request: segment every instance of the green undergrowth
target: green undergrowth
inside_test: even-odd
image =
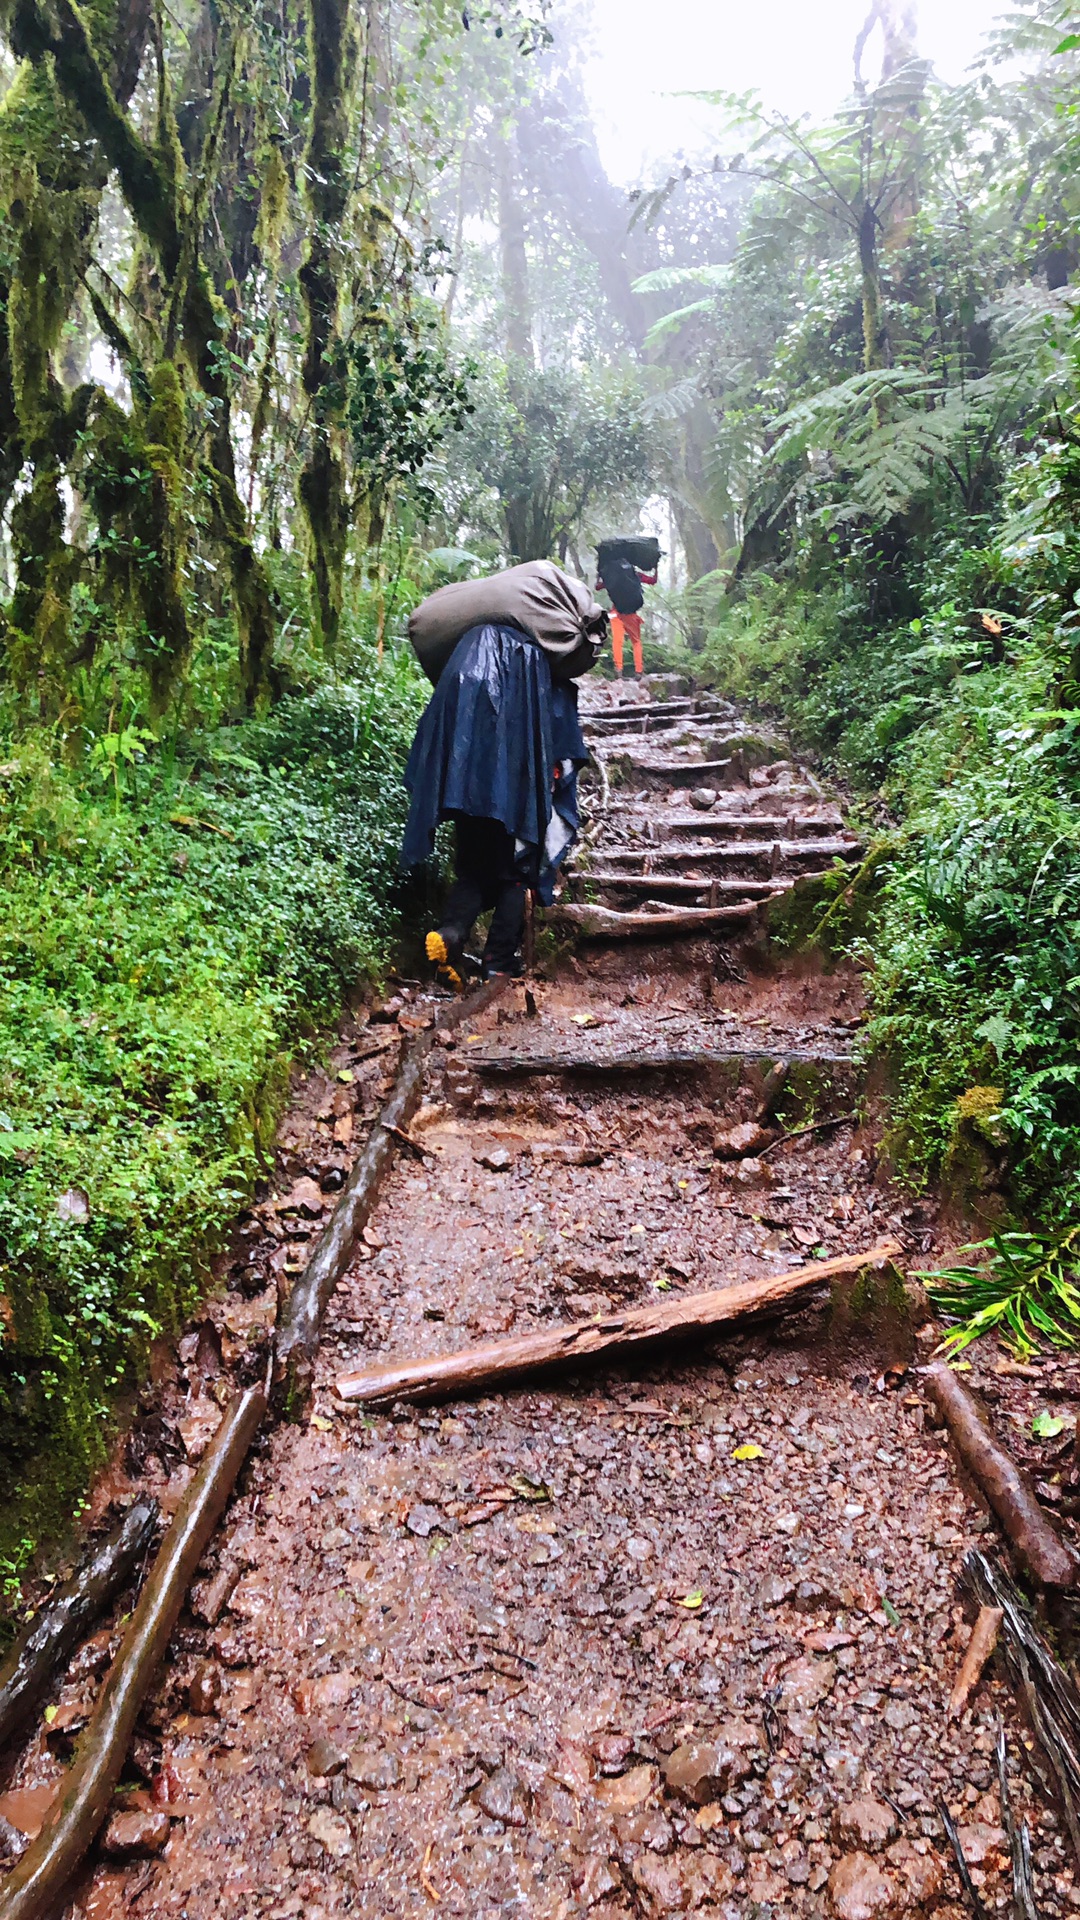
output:
[[[1072,530],[1047,534],[1045,509],[1036,496],[1026,515],[1039,537],[988,540],[982,548],[940,538],[885,557],[851,546],[843,560],[812,545],[784,576],[754,578],[740,596],[714,603],[703,663],[716,689],[790,728],[794,743],[837,781],[868,848],[868,865],[852,884],[831,875],[814,899],[793,903],[787,937],[862,956],[871,970],[871,1046],[891,1069],[891,1150],[898,1167],[918,1185],[944,1173],[979,1218],[1011,1218],[1053,1236],[1072,1226],[1080,1199],[1080,696],[1076,651],[1080,628],[1080,546]]]
[[[267,1163],[292,1053],[311,1042],[348,993],[384,963],[395,921],[396,859],[404,813],[400,772],[423,690],[402,658],[370,663],[355,679],[316,679],[275,706],[270,717],[159,740],[150,726],[104,733],[114,744],[71,765],[58,729],[23,729],[3,749],[0,784],[0,1276],[0,1578],[12,1591],[28,1551],[70,1514],[102,1452],[115,1393],[139,1375],[151,1338],[176,1325],[205,1282],[207,1255]]]

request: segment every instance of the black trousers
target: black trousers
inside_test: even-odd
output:
[[[503,972],[512,970],[519,951],[524,926],[527,880],[516,860],[514,838],[499,821],[459,814],[455,819],[455,856],[456,880],[450,889],[442,917],[442,930],[451,950],[462,951],[480,914],[494,909],[483,956],[488,971]]]

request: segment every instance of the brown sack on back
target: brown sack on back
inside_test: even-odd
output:
[[[407,632],[424,673],[435,684],[461,636],[472,627],[489,623],[516,626],[537,641],[548,657],[553,677],[562,680],[579,677],[597,662],[608,617],[584,584],[574,579],[549,560],[524,563],[483,579],[452,583],[433,592],[412,614]]]

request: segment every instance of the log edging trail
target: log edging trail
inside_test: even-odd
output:
[[[1067,1589],[1076,1585],[1078,1560],[1059,1534],[1038,1499],[1030,1481],[996,1437],[985,1407],[942,1360],[927,1366],[923,1377],[926,1389],[947,1426],[958,1455],[994,1511],[1008,1539],[1034,1579],[1043,1586]]]
[[[500,975],[440,1010],[434,1028],[413,1042],[399,1071],[394,1087],[354,1165],[329,1221],[291,1293],[275,1338],[272,1380],[272,1403],[276,1411],[290,1418],[297,1418],[309,1399],[322,1320],[332,1295],[354,1252],[357,1240],[372,1212],[384,1176],[408,1123],[420,1102],[427,1059],[441,1034],[484,1011],[511,983],[510,976]]]
[[[276,1343],[270,1370],[282,1389],[271,1403],[268,1386],[247,1388],[232,1400],[161,1544],[89,1722],[80,1737],[58,1801],[32,1844],[0,1886],[0,1920],[46,1920],[97,1836],[123,1766],[136,1719],[173,1632],[189,1586],[268,1410],[295,1412],[310,1375],[326,1307],[351,1256],[404,1128],[419,1102],[428,1055],[442,1034],[483,1012],[512,982],[500,975],[437,1012],[433,1027],[410,1044],[390,1094],[309,1263],[296,1282]]]
[[[243,1391],[232,1401],[162,1543],[88,1725],[79,1740],[58,1802],[37,1836],[0,1889],[0,1920],[39,1920],[50,1912],[97,1835],[120,1774],[140,1707],[175,1626],[189,1583],[208,1543],[266,1411],[266,1395],[260,1386]]]
[[[159,1519],[158,1501],[145,1496],[134,1502],[118,1525],[104,1538],[93,1542],[73,1575],[50,1597],[16,1641],[0,1670],[0,1749],[9,1742],[35,1710],[53,1672],[132,1575],[152,1542]]]

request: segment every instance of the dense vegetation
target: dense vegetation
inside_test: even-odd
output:
[[[894,1150],[916,1176],[948,1162],[1054,1233],[1068,1229],[1080,1194],[1080,911],[1078,907],[1080,551],[1078,435],[1080,336],[1071,280],[1077,268],[1076,34],[1067,9],[1042,4],[1013,19],[967,86],[939,89],[906,38],[901,10],[877,9],[885,43],[881,82],[862,85],[833,124],[811,132],[734,101],[716,102],[746,150],[733,169],[756,180],[732,259],[714,272],[715,287],[681,314],[702,342],[696,384],[717,418],[710,494],[716,530],[732,570],[695,588],[709,661],[725,687],[778,714],[845,779],[871,833],[886,831],[871,867],[881,890],[869,930],[875,961],[873,1039],[890,1057],[896,1089]]]
[[[102,1413],[200,1286],[208,1251],[264,1165],[291,1055],[387,956],[396,925],[402,758],[423,692],[401,637],[417,594],[463,571],[549,553],[587,576],[595,539],[644,515],[673,554],[668,586],[649,638],[651,663],[680,659],[784,723],[845,782],[875,848],[856,900],[833,902],[829,937],[868,941],[876,967],[874,1036],[894,1065],[897,1158],[918,1179],[945,1164],[993,1189],[994,1206],[1068,1246],[1080,1184],[1080,690],[1080,341],[1071,287],[1077,271],[1076,22],[1058,0],[1028,0],[965,87],[944,89],[921,61],[901,7],[874,0],[848,105],[819,129],[713,94],[711,144],[629,198],[605,177],[582,83],[582,10],[495,2],[464,15],[438,0],[186,0],[166,11],[143,0],[0,0],[0,968],[0,1482],[0,1574],[13,1582],[36,1537],[75,1500],[108,1430]]]

